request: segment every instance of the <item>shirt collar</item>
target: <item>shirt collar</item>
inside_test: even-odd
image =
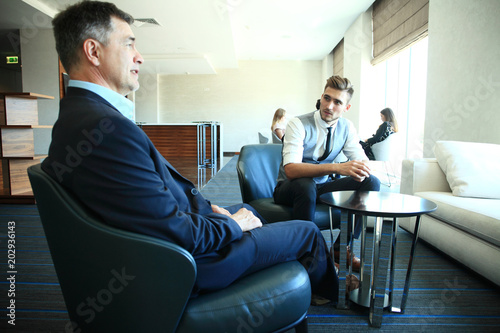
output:
[[[95,93],[104,99],[108,102],[120,112],[124,116],[132,121],[135,121],[135,107],[133,102],[127,98],[112,90],[100,85],[85,81],[75,80],[70,80],[68,86],[69,87],[74,87],[84,89],[91,91]]]
[[[332,127],[332,129],[335,129],[338,122],[338,118],[332,125],[328,125],[321,117],[320,111],[318,109],[314,115],[315,122],[317,126],[318,127],[324,129],[326,133],[328,127]]]

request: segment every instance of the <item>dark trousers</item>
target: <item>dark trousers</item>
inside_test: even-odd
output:
[[[345,177],[336,179],[332,179],[322,184],[316,184],[312,178],[299,178],[280,182],[275,189],[274,194],[274,203],[286,205],[293,207],[292,213],[293,218],[297,219],[313,221],[319,196],[327,192],[347,190],[372,191],[380,191],[380,180],[376,177],[372,175],[361,182],[356,181],[349,177]],[[354,234],[357,239],[361,230],[361,225],[357,218],[355,222],[356,228]]]
[[[307,270],[311,284],[312,293],[337,301],[338,295],[338,278],[324,238],[316,225],[308,221],[301,221],[293,220],[289,221],[266,224],[261,227],[244,233],[242,238],[229,244],[221,250],[195,258],[198,273],[195,287],[200,292],[221,289],[238,279],[265,268],[280,263],[294,260],[298,260]],[[252,211],[257,217],[261,217],[250,205],[237,205],[227,208],[232,214],[243,206]]]
[[[375,158],[373,152],[371,148],[371,145],[367,143],[364,141],[359,141],[359,142],[363,149],[366,155],[369,159],[370,160],[375,160]]]
[[[316,184],[312,178],[299,178],[280,182],[275,189],[274,194],[274,203],[286,205],[293,207],[293,218],[296,219],[313,221],[318,200],[320,195],[328,192],[337,191],[357,190],[362,191],[380,191],[380,180],[376,177],[372,175],[362,182],[358,182],[349,177],[345,177],[331,180],[322,184]]]

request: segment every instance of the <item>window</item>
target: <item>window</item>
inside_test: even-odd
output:
[[[376,76],[381,88],[380,100],[375,104],[383,105],[380,110],[384,107],[389,107],[393,109],[397,118],[399,127],[400,143],[398,150],[396,165],[400,165],[401,161],[406,158],[418,158],[423,156],[423,137],[425,117],[426,97],[427,62],[427,52],[428,38],[425,38],[420,41],[383,62],[375,66]]]

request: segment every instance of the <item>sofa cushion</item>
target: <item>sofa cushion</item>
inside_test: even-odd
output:
[[[500,247],[500,211],[498,208],[500,205],[500,200],[458,197],[453,195],[449,192],[417,192],[415,195],[432,201],[438,205],[438,210],[428,214],[455,227],[493,244]]]
[[[500,164],[500,145],[494,144],[469,142],[447,141],[438,141],[434,148],[435,156],[441,168],[446,175],[447,180],[454,196],[483,198],[500,199],[500,177],[498,177],[498,171]]]

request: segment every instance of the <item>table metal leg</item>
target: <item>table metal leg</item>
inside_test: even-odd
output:
[[[366,237],[367,217],[363,216],[362,221],[363,225],[362,226],[361,235],[361,239],[360,260],[360,278],[359,289],[362,289],[364,280],[365,263]]]
[[[398,226],[397,219],[393,218],[392,238],[392,242],[390,266],[390,272],[389,293],[389,306],[393,307],[392,306],[393,302],[394,277],[395,269],[396,251],[397,239],[397,232]]]
[[[353,256],[350,254],[353,253],[353,237],[354,231],[355,225],[354,227],[356,217],[355,214],[349,214],[348,217],[348,222],[350,225],[350,231],[348,234],[347,244],[346,249],[346,259],[348,256],[349,263],[346,262],[349,268],[348,269],[348,275],[352,275]]]
[[[404,313],[410,285],[412,273],[413,263],[417,243],[418,239],[420,219],[420,216],[417,216],[416,219],[413,236],[412,245],[410,253],[409,260],[406,277],[404,289],[401,304],[401,309],[394,308],[393,312],[397,312]]]
[[[369,316],[370,324],[375,327],[381,327],[383,311],[386,300],[387,270],[388,270],[389,264],[392,234],[392,220],[382,220],[381,218],[377,218],[375,237],[374,244],[375,244],[373,257],[373,273],[371,279],[370,312]]]
[[[342,309],[348,309],[348,295],[346,285],[346,250],[348,234],[348,225],[349,215],[346,211],[341,211],[340,232],[339,265],[338,280],[339,278],[339,298],[337,304],[337,308]]]
[[[374,303],[376,288],[375,290],[376,275],[378,271],[379,262],[380,240],[380,235],[382,227],[382,218],[377,217],[374,225],[373,236],[373,245],[372,258],[371,262],[372,264],[370,278],[370,284],[369,307],[369,321],[373,326],[373,317],[375,309],[375,303]]]
[[[330,236],[331,244],[330,248],[332,257],[332,260],[334,260],[333,256],[334,250],[333,225],[333,208],[331,207],[329,207],[330,228]]]

